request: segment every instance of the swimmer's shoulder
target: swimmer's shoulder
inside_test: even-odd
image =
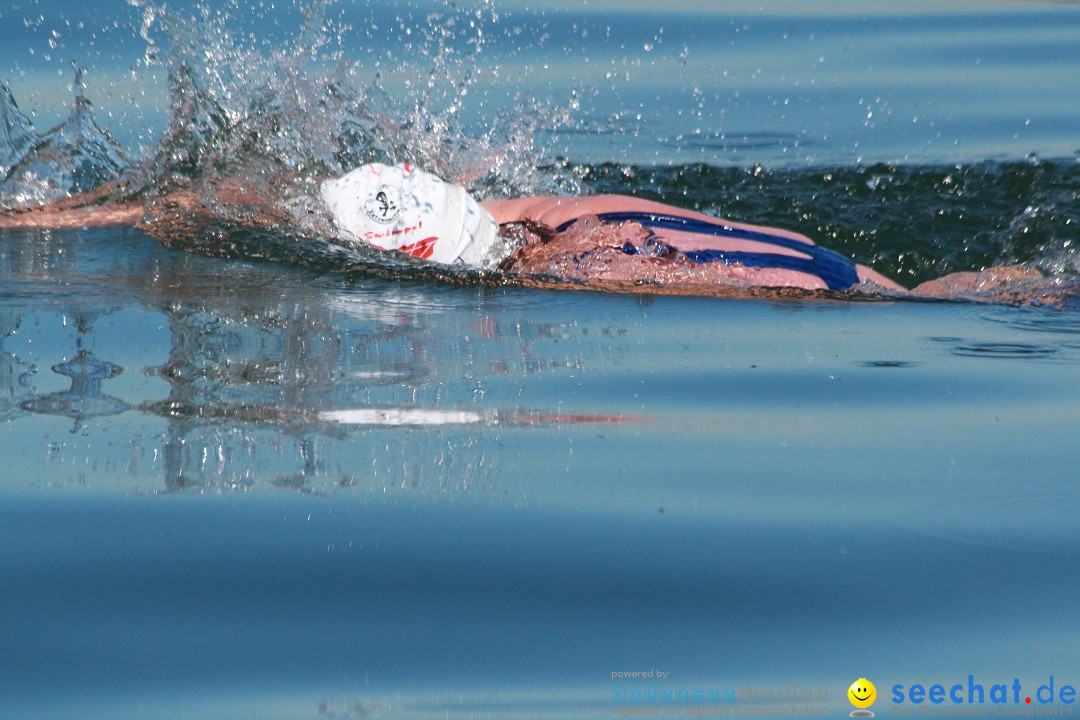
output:
[[[570,200],[570,198],[560,198],[553,196],[531,196],[522,198],[499,200],[487,200],[480,203],[483,208],[490,214],[498,225],[523,221],[544,222],[541,218],[551,212],[552,208],[558,207],[561,200]]]
[[[500,225],[513,222],[530,221],[553,227],[558,226],[581,217],[602,213],[635,209],[637,201],[629,196],[608,194],[580,197],[554,196],[534,196],[508,200],[483,201],[482,205]]]

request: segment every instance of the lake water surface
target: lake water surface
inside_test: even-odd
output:
[[[0,232],[0,718],[599,718],[652,710],[662,715],[847,716],[849,684],[862,677],[877,684],[877,716],[968,710],[989,716],[1072,711],[1063,687],[1079,685],[1080,453],[1080,317],[1073,308],[947,302],[681,298],[452,283],[370,268],[203,256],[166,249],[136,230]],[[1018,2],[981,13],[959,5],[946,12],[801,15],[714,11],[656,17],[635,12],[503,9],[485,53],[506,53],[506,74],[480,81],[471,93],[494,103],[519,87],[544,96],[573,76],[596,90],[565,125],[535,128],[550,177],[799,229],[910,284],[943,272],[1014,262],[1075,276],[1077,230],[1080,13],[1074,6]],[[136,9],[118,8],[124,42],[91,41],[84,8],[4,8],[2,56],[24,109],[47,128],[49,72],[85,51],[104,80],[140,52]],[[93,68],[87,83],[100,122],[119,138],[151,134],[157,112],[95,90]],[[914,685],[963,688],[940,704],[907,698]],[[409,16],[427,10],[344,7],[350,17]],[[45,31],[63,26],[64,49],[44,62]],[[969,703],[969,682],[985,687],[985,703]],[[649,692],[686,696],[672,705],[650,700]],[[995,684],[1009,686],[1007,703],[990,701]]]

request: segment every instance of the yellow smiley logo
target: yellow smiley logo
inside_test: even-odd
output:
[[[853,706],[857,708],[867,708],[873,704],[876,698],[876,688],[872,683],[864,678],[860,678],[851,685],[848,690],[848,697]]]

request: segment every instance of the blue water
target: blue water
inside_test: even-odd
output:
[[[547,156],[594,162],[750,164],[888,162],[946,163],[1028,156],[1069,157],[1080,150],[1073,123],[1080,108],[1080,80],[1073,70],[1080,61],[1080,15],[1073,4],[1016,0],[979,7],[966,2],[916,2],[889,9],[830,0],[794,13],[759,12],[769,3],[738,3],[705,11],[677,4],[658,17],[651,7],[597,2],[583,9],[510,2],[493,4],[330,4],[326,16],[346,26],[339,49],[357,65],[357,76],[399,100],[411,99],[434,77],[422,101],[465,118],[474,130],[487,129],[500,111],[523,108],[522,99],[539,98],[575,108],[536,145]],[[0,9],[0,66],[23,105],[34,113],[42,130],[63,119],[70,91],[71,61],[90,66],[87,94],[110,111],[101,122],[132,151],[155,142],[167,104],[162,73],[140,63],[147,46],[139,34],[140,10],[119,3],[99,9],[70,1]],[[230,3],[209,7],[231,13],[225,27],[269,53],[294,40],[301,14],[294,4],[267,6]],[[439,63],[429,56],[440,41],[450,54]],[[181,2],[174,6],[197,15],[195,2]],[[429,17],[448,17],[454,25],[430,24]]]
[[[826,689],[830,713],[843,712],[849,676],[906,684],[1020,677],[1026,684],[1075,677],[1077,564],[1076,411],[1070,390],[1080,381],[1080,323],[1071,312],[967,304],[783,303],[438,287],[308,276],[273,264],[246,264],[164,251],[139,234],[62,232],[27,247],[25,235],[5,234],[4,413],[6,445],[1,511],[4,717],[353,717],[368,712],[395,717],[601,717],[612,712],[613,671],[659,667],[672,674],[666,687],[781,687],[790,683]],[[342,426],[313,420],[311,412],[368,407],[502,413],[480,424]]]
[[[611,718],[623,691],[732,689],[757,700],[681,703],[676,712],[801,708],[844,718],[849,684],[863,676],[878,685],[877,716],[915,709],[974,710],[972,705],[893,703],[893,685],[1022,684],[1020,703],[976,706],[990,715],[1073,705],[1039,703],[1038,686],[1079,684],[1080,496],[1076,488],[1080,326],[1075,310],[959,302],[724,300],[480,286],[374,272],[190,254],[163,248],[139,230],[0,232],[0,718]],[[502,74],[480,79],[465,97],[497,106],[516,89],[554,96],[572,80],[586,87],[567,125],[536,128],[544,156],[633,191],[653,163],[775,168],[807,165],[821,173],[760,172],[792,193],[791,207],[732,197],[733,207],[822,224],[863,257],[904,241],[895,207],[883,245],[867,245],[883,221],[875,183],[888,186],[888,169],[869,171],[864,195],[810,202],[860,179],[864,162],[901,162],[895,204],[910,214],[910,253],[970,257],[959,221],[941,238],[926,217],[982,216],[1005,260],[1049,256],[1072,268],[1073,184],[1080,14],[1074,6],[1019,3],[979,12],[966,5],[883,16],[840,4],[813,16],[717,10],[663,18],[601,6],[592,12],[502,7],[481,58],[500,58]],[[151,140],[165,119],[150,72],[119,81],[143,49],[135,9],[107,7],[104,21],[81,5],[0,9],[0,64],[39,130],[63,118],[72,58],[91,66],[86,83],[100,122],[130,149]],[[961,211],[926,189],[950,185],[949,164],[1024,160],[1032,152],[1056,162],[1037,183],[1007,164],[993,193],[971,179]],[[350,57],[377,53],[368,28],[427,10],[339,7],[358,27]],[[661,174],[644,192],[700,204],[702,191]],[[288,35],[294,7],[252,20],[269,35]],[[814,700],[763,702],[760,690],[810,689]],[[665,679],[614,678],[612,673],[658,669]],[[43,59],[53,29],[64,44]],[[489,104],[461,111],[475,124]]]

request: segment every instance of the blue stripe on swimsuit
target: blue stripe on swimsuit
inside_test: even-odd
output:
[[[677,230],[760,242],[800,252],[810,257],[799,257],[776,253],[731,251],[716,249],[681,251],[684,256],[695,263],[721,262],[727,265],[736,264],[754,267],[792,270],[818,276],[830,290],[846,289],[860,282],[854,263],[836,252],[821,246],[765,232],[735,228],[692,218],[673,215],[644,212],[610,212],[598,214],[598,219],[604,222],[635,222],[647,228]],[[578,220],[574,219],[558,226],[556,231],[563,232]]]

